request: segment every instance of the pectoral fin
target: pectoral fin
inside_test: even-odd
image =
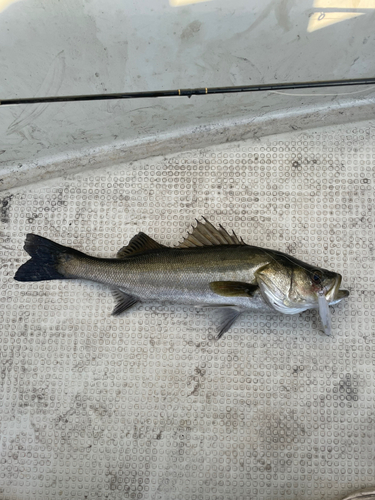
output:
[[[117,303],[113,311],[112,310],[112,315],[116,316],[119,315],[126,310],[130,308],[134,305],[140,301],[136,298],[132,296],[125,293],[118,289],[114,289],[113,288],[112,293]]]
[[[221,316],[219,325],[217,329],[218,333],[216,337],[217,340],[221,338],[230,328],[241,314],[244,311],[241,308],[228,306],[223,306],[219,310]]]
[[[229,297],[242,296],[246,296],[251,297],[255,292],[258,288],[258,285],[251,284],[242,282],[230,281],[216,281],[209,284],[211,290],[215,293],[222,296]]]

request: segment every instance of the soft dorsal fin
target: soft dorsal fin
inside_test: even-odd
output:
[[[219,229],[215,228],[208,220],[203,217],[204,223],[197,220],[197,226],[193,228],[192,233],[188,233],[188,236],[175,248],[188,248],[208,246],[231,245],[246,245],[241,237],[240,240],[232,230],[232,236],[219,224]]]
[[[117,258],[122,259],[126,258],[130,256],[144,253],[151,250],[155,250],[163,248],[168,248],[161,244],[160,244],[144,233],[140,232],[131,239],[128,245],[121,248],[117,254]]]

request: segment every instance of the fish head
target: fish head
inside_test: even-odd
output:
[[[324,269],[311,266],[288,256],[281,255],[274,259],[268,264],[258,270],[255,274],[261,293],[266,302],[274,309],[285,314],[296,314],[305,310],[319,307],[319,295],[324,295],[329,305],[335,305],[350,294],[347,290],[340,290],[342,278],[340,274]]]

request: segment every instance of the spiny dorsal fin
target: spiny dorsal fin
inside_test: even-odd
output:
[[[141,254],[148,251],[157,249],[166,248],[165,246],[160,244],[144,233],[140,232],[131,239],[128,245],[121,248],[117,254],[117,258],[122,259],[126,258],[133,255]]]
[[[231,236],[220,224],[219,229],[215,228],[208,220],[203,217],[204,223],[197,220],[197,226],[193,228],[192,233],[188,233],[188,236],[175,248],[190,248],[208,246],[231,245],[246,245],[241,237],[240,240],[233,231]]]

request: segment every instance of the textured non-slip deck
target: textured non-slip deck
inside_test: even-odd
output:
[[[1,265],[0,348],[0,498],[6,500],[105,500],[130,499],[159,500],[338,500],[352,491],[375,483],[375,216],[375,122],[360,123],[288,134],[128,164],[35,185],[5,193],[0,201],[1,219],[0,248]],[[200,215],[233,230],[248,243],[284,251],[310,263],[340,272],[351,297],[332,309],[333,336],[323,335],[316,310],[296,316],[270,315],[244,315],[220,341],[214,341],[216,319],[214,311],[156,304],[144,305],[112,318],[113,298],[107,288],[85,282],[18,283],[12,279],[17,267],[28,258],[22,248],[26,233],[33,232],[97,256],[111,257],[140,230],[164,244],[175,245]]]

